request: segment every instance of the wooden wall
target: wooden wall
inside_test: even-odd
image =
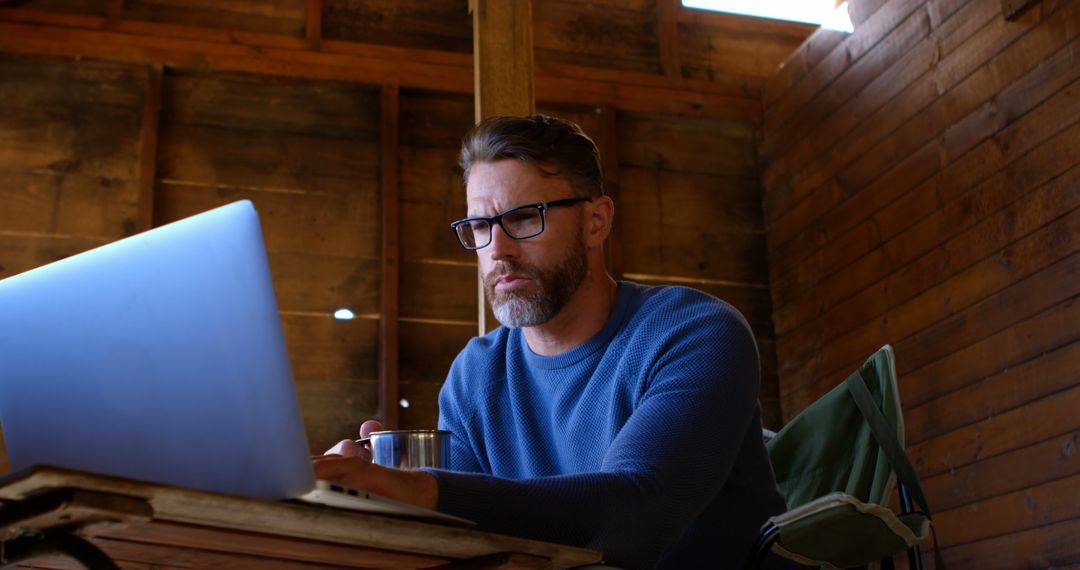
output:
[[[450,362],[476,330],[475,256],[460,249],[447,227],[465,212],[456,155],[461,135],[473,124],[471,26],[466,1],[306,0],[199,2],[171,0],[37,0],[0,10],[0,278],[240,198],[252,199],[260,212],[311,449],[318,451],[351,432],[361,420],[379,415],[379,380],[389,356],[383,315],[397,315],[395,386],[409,406],[396,409],[402,426],[432,426],[437,416],[436,397]],[[675,283],[701,288],[735,303],[754,324],[765,363],[762,399],[768,425],[779,424],[779,403],[755,147],[762,116],[762,83],[813,28],[684,10],[673,0],[535,1],[537,109],[580,122],[602,148],[609,190],[619,202],[618,227],[610,245],[614,272],[645,283]],[[338,307],[350,307],[359,318],[340,322],[329,316]],[[389,258],[382,245],[397,239],[397,258]]]
[[[1073,567],[1080,562],[1080,345],[1080,209],[1080,1],[1042,0],[1013,20],[1003,19],[1000,2],[988,0],[861,0],[852,5],[857,27],[853,36],[817,31],[767,84],[761,153],[769,260],[783,414],[789,418],[839,382],[879,345],[894,344],[906,421],[907,450],[925,484],[949,567],[990,569]]]

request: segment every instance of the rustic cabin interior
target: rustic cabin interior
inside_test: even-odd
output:
[[[431,428],[438,422],[438,394],[454,357],[471,338],[498,325],[478,297],[476,256],[457,244],[447,225],[466,214],[457,155],[463,133],[484,116],[538,112],[573,120],[597,143],[617,218],[607,249],[608,270],[619,280],[697,288],[735,305],[751,324],[761,357],[762,426],[778,431],[883,345],[893,345],[907,453],[926,491],[941,559],[952,569],[1080,568],[1080,111],[1080,2],[1073,0],[848,0],[852,31],[685,7],[677,0],[0,0],[0,279],[238,200],[250,199],[259,212],[296,388],[312,454],[355,432],[363,419],[380,418],[388,428]],[[150,560],[120,548],[126,567],[262,567],[258,553]],[[498,24],[479,24],[478,11],[503,12]],[[933,544],[922,544],[923,563],[934,567]],[[434,566],[439,560],[420,557],[413,566]]]

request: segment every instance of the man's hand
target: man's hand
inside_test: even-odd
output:
[[[438,483],[434,477],[421,471],[411,471],[388,468],[373,464],[369,460],[356,456],[329,455],[313,458],[315,474],[317,478],[355,489],[369,491],[388,498],[434,510],[438,504]]]
[[[365,459],[371,461],[370,445],[362,445],[357,443],[351,439],[346,439],[339,442],[325,452],[324,455],[340,455],[346,457],[360,457]],[[359,433],[360,438],[368,438],[372,432],[382,431],[382,426],[380,422],[376,420],[367,420],[360,426]]]

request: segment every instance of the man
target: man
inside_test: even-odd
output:
[[[611,229],[615,206],[603,193],[597,148],[575,124],[541,115],[527,117],[499,117],[482,122],[465,138],[461,155],[469,217],[452,225],[463,247],[476,251],[487,297],[503,327],[470,342],[454,361],[440,396],[440,428],[453,431],[452,470],[397,471],[367,464],[355,443],[345,440],[316,462],[317,476],[477,521],[481,529],[600,549],[608,564],[626,568],[738,567],[751,549],[759,527],[767,517],[784,510],[762,441],[758,397],[759,361],[753,336],[743,317],[727,303],[683,287],[647,287],[614,280],[606,273],[602,246]],[[365,422],[361,436],[378,428],[377,422]]]

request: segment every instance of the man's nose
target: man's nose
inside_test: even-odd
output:
[[[493,260],[497,260],[516,257],[519,246],[518,241],[506,234],[501,225],[496,224],[492,227],[491,234],[491,242],[486,249],[488,254]]]

